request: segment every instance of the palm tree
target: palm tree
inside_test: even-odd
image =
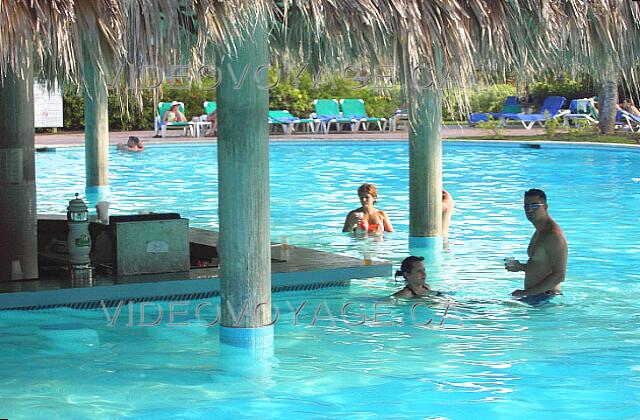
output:
[[[580,2],[576,1],[558,2],[558,15],[565,16],[564,23],[565,30],[560,33],[566,35],[556,52],[556,58],[553,62],[565,68],[588,73],[601,85],[599,130],[602,134],[614,132],[618,84],[622,79],[629,83],[637,83],[636,67],[638,62],[637,53],[640,49],[640,4],[636,2],[626,2],[614,0],[596,0],[598,1]]]

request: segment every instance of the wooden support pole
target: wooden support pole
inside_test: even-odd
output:
[[[442,144],[441,136],[442,104],[442,91],[438,88],[423,87],[413,90],[413,94],[417,96],[416,100],[411,101],[410,115],[412,119],[409,137],[409,172],[410,228],[410,242],[412,246],[442,248],[443,243],[442,226]]]
[[[31,68],[23,69],[22,75],[18,75],[9,67],[0,86],[0,106],[3,111],[0,115],[0,281],[24,278],[38,278],[37,253],[37,219],[34,142],[33,74]]]
[[[218,115],[219,215],[220,226],[219,243],[221,290],[221,327],[220,338],[222,342],[244,347],[258,347],[269,346],[273,339],[273,329],[271,325],[271,283],[269,193],[269,146],[267,118],[268,114],[268,54],[267,33],[263,25],[257,24],[253,33],[245,35],[244,40],[238,43],[237,54],[224,56],[219,61],[221,80],[217,89]]]
[[[97,65],[88,52],[89,46],[83,43],[84,53],[84,87],[83,92],[84,100],[85,148],[86,190],[90,208],[98,201],[107,199],[109,186],[108,169],[109,130],[108,111],[108,90]]]

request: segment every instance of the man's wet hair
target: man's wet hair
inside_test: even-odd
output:
[[[542,189],[530,189],[524,193],[524,197],[537,197],[541,198],[544,202],[545,203],[547,202],[547,198],[545,193]]]

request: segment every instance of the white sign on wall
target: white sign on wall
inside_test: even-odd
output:
[[[34,87],[34,125],[36,128],[59,127],[63,127],[63,101],[60,89],[56,87],[49,91],[45,85],[35,84]]]

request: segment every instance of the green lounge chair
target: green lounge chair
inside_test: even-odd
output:
[[[217,110],[217,105],[216,101],[205,101],[203,104],[206,116],[208,116]]]
[[[346,118],[348,118],[355,122],[355,131],[357,131],[361,125],[365,130],[369,130],[369,124],[376,123],[380,131],[385,131],[387,122],[386,118],[369,117],[366,113],[364,102],[362,99],[341,99],[340,104],[342,108],[342,115]]]
[[[350,124],[352,131],[355,129],[355,121],[353,121],[349,118],[344,118],[341,114],[339,108],[339,102],[335,99],[315,99],[314,104],[315,112],[312,116],[316,124],[319,124],[324,134],[328,133],[330,128],[331,124],[335,124],[336,130],[341,131],[342,127],[342,124]]]
[[[296,126],[301,124],[305,125],[309,128],[312,133],[315,132],[313,119],[301,119],[293,115],[287,110],[270,110],[268,116],[268,120],[271,127],[282,126],[284,134],[289,134],[295,131]]]
[[[183,135],[186,136],[188,131],[190,136],[194,136],[194,124],[188,121],[182,122],[164,122],[163,117],[175,101],[173,102],[158,102],[157,114],[155,120],[155,129],[154,136],[158,136],[165,137],[167,129],[179,129],[183,130]],[[178,101],[179,107],[179,111],[184,114],[184,103]]]

